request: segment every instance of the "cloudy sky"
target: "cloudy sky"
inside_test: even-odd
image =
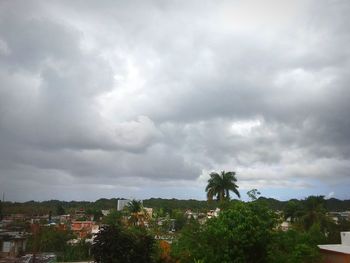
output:
[[[349,0],[255,1],[170,1],[156,0],[152,1],[0,1],[0,191],[5,193],[6,199],[14,201],[58,199],[67,200],[94,200],[104,197],[205,199],[205,187],[209,172],[224,170],[236,171],[241,194],[256,187],[266,196],[282,199],[303,198],[311,194],[319,194],[350,199],[350,48],[350,4]]]

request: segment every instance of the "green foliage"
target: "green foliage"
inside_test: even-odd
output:
[[[204,248],[202,250],[203,237],[202,233],[204,231],[198,222],[194,220],[190,220],[189,224],[184,227],[181,233],[179,240],[173,244],[172,249],[172,256],[179,259],[183,263],[191,263],[198,259],[204,256],[200,253],[205,253]]]
[[[285,219],[290,218],[292,223],[298,218],[301,216],[302,212],[302,207],[300,201],[294,200],[290,200],[286,205],[284,208],[284,215]]]
[[[44,252],[63,252],[65,248],[67,241],[73,238],[72,232],[60,230],[52,226],[48,227],[42,227],[29,238],[27,247],[27,251]]]
[[[325,229],[327,222],[325,203],[324,196],[308,196],[303,203],[304,208],[302,212],[301,218],[301,222],[303,226],[306,230],[310,229],[314,224],[319,224],[322,229]]]
[[[319,250],[317,245],[325,242],[325,237],[322,233],[318,224],[311,226],[309,231],[305,232],[301,232],[293,229],[285,232],[279,231],[274,232],[272,237],[272,241],[269,246],[268,251],[268,262],[275,263],[313,263],[320,262],[320,257]]]
[[[256,189],[252,189],[248,191],[247,194],[251,201],[253,201],[257,200],[259,195],[262,194]]]
[[[95,209],[89,208],[85,211],[87,215],[89,215],[93,216],[93,220],[97,222],[98,222],[101,220],[99,219],[103,217],[103,215],[100,209]]]
[[[27,252],[53,252],[57,254],[59,261],[67,261],[86,260],[91,258],[89,254],[90,247],[89,243],[85,243],[85,240],[81,240],[76,244],[68,244],[67,241],[74,238],[73,234],[69,231],[60,230],[52,226],[48,227],[42,227],[35,231],[28,241],[27,248]]]
[[[64,215],[65,214],[65,210],[61,204],[57,204],[56,207],[56,215]]]
[[[349,210],[350,206],[350,200],[340,200],[335,198],[331,198],[326,200],[326,205],[325,203],[326,208],[328,211],[332,211],[336,212]]]
[[[143,206],[141,202],[142,201],[138,201],[134,199],[133,200],[129,202],[126,206],[126,209],[131,213],[136,213],[140,212],[143,208]]]
[[[333,209],[350,210],[350,200],[341,201],[336,199],[326,200],[322,197],[309,197],[303,200],[291,200],[287,202],[283,202],[270,198],[258,197],[257,190],[252,192],[251,200],[255,202],[243,203],[238,200],[225,200],[218,205],[223,209],[219,217],[207,221],[204,225],[200,225],[194,220],[187,220],[184,215],[186,208],[195,211],[206,211],[214,208],[219,204],[204,201],[168,199],[148,199],[143,202],[145,206],[154,208],[154,216],[163,217],[163,225],[159,226],[157,220],[150,220],[150,224],[154,235],[169,234],[170,218],[175,219],[175,229],[180,231],[179,240],[173,243],[172,251],[173,259],[168,258],[169,262],[174,262],[179,259],[183,262],[253,262],[262,263],[266,262],[307,263],[320,262],[317,244],[330,243],[340,243],[339,231],[350,231],[350,222],[345,220],[335,224],[326,216],[327,208]],[[106,248],[100,247],[94,250],[101,262],[151,262],[155,256],[154,241],[145,231],[138,228],[125,229],[121,225],[122,213],[112,209],[111,214],[103,218],[102,223],[108,225],[117,230],[113,235],[107,235],[105,244]],[[56,214],[61,214],[60,207],[67,213],[72,213],[78,208],[83,208],[88,215],[94,215],[96,220],[101,217],[100,210],[116,208],[118,199],[101,199],[94,202],[63,202],[55,200],[40,202],[13,203],[9,202],[2,203],[2,214],[22,213],[32,215],[48,213],[52,211]],[[56,252],[60,260],[89,260],[89,245],[82,242],[75,245],[69,245],[65,242],[73,237],[70,232],[57,230],[53,227],[45,227],[30,238],[28,246],[29,251],[39,251]],[[285,217],[291,217],[293,229],[285,232],[278,231],[273,227],[276,221],[275,214],[270,210],[283,210]],[[101,252],[113,255],[121,254],[122,258],[106,257],[99,257]],[[24,221],[15,223],[19,226],[25,227]],[[129,211],[139,211],[137,208]]]
[[[340,232],[349,231],[350,231],[350,221],[345,219],[340,219],[338,223],[337,224],[333,222],[328,222],[326,231],[327,237],[327,243],[332,244],[339,244],[341,243]]]
[[[214,196],[216,199],[220,201],[229,200],[230,198],[230,191],[233,191],[240,198],[240,194],[238,190],[238,186],[236,185],[237,179],[235,176],[235,172],[227,172],[223,171],[219,174],[214,172],[210,174],[210,179],[208,180],[208,184],[206,188],[207,196],[208,200],[212,200]]]
[[[76,244],[66,244],[66,245],[63,252],[58,254],[57,260],[60,261],[66,262],[67,261],[73,261],[90,260],[91,258],[90,253],[89,255],[90,249],[90,244],[85,242],[85,240],[81,240]]]
[[[153,238],[147,234],[144,230],[136,228],[129,230],[117,225],[112,226],[104,226],[97,235],[92,246],[91,252],[96,262],[120,263],[143,263],[152,262],[152,257],[154,250],[154,246],[155,242]]]
[[[143,208],[142,202],[141,201],[133,200],[129,202],[126,207],[126,211],[128,211],[130,215],[128,220],[130,224],[131,224],[134,226],[145,223],[144,222],[145,216],[146,214]],[[143,211],[143,213],[139,213],[142,211]]]
[[[304,263],[302,262],[309,263],[316,263],[320,262],[320,255],[316,246],[311,246],[308,244],[302,243],[304,244],[298,244],[295,246],[295,250],[290,258],[291,262],[300,263]]]
[[[80,201],[72,201],[68,202],[64,201],[54,200],[40,202],[30,201],[22,203],[18,202],[4,202],[2,210],[3,215],[15,214],[18,213],[28,215],[41,215],[48,214],[50,210],[56,212],[57,205],[61,205],[67,214],[72,213],[77,209],[82,208],[86,210],[90,208],[98,210],[105,209],[116,209],[118,200],[116,197],[111,199],[100,199],[94,202]],[[183,210],[190,209],[194,211],[205,211],[215,209],[218,205],[214,202],[209,202],[190,199],[189,200],[152,198],[144,200],[143,201],[144,206],[156,209],[163,209],[165,213],[170,213],[174,209],[179,209]],[[350,200],[340,200],[332,198],[325,201],[325,206],[328,211],[343,211],[350,210]],[[287,202],[278,200],[271,198],[259,197],[257,201],[264,200],[272,210],[283,210],[287,203]],[[291,201],[295,201],[301,204],[305,202],[294,199]]]
[[[324,233],[328,232],[329,230],[334,224],[331,220],[326,214],[327,211],[326,206],[326,201],[323,196],[310,196],[304,200],[300,201],[292,200],[287,203],[284,209],[284,218],[291,218],[291,222],[294,223],[294,226],[303,230],[307,231],[316,224],[320,226],[321,231]]]
[[[179,209],[183,211],[190,209],[193,211],[202,211],[204,212],[208,210],[215,209],[217,205],[218,204],[210,202],[190,199],[190,200],[169,199],[155,198],[150,198],[152,199],[143,200],[143,203],[145,207],[149,207],[154,209],[155,210],[155,214],[160,217],[165,217],[166,213],[170,213],[175,209]]]
[[[75,220],[79,221],[89,221],[88,217],[84,215],[85,216],[80,217]]]
[[[177,209],[172,212],[172,216],[171,217],[175,219],[175,227],[176,231],[178,231],[182,229],[185,225],[187,221],[187,219],[183,211]]]
[[[103,217],[102,220],[102,224],[111,225],[111,226],[116,225],[120,225],[121,223],[122,217],[122,213],[114,209],[112,209],[108,215]]]
[[[206,224],[202,226],[195,224],[184,230],[178,242],[174,244],[174,255],[179,258],[182,262],[192,262],[195,260],[201,260],[212,263],[218,262],[257,262],[266,262],[267,254],[267,247],[271,239],[272,231],[276,223],[274,213],[261,204],[255,203],[245,203],[241,202],[233,205],[233,207],[220,213],[219,217],[209,220]]]

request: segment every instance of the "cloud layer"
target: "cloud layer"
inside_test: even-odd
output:
[[[346,0],[326,1],[250,1],[198,1],[183,2],[159,1],[102,1],[98,3],[93,1],[5,1],[0,4],[0,189],[10,200],[77,199],[93,200],[102,197],[152,197],[205,198],[204,187],[210,171],[236,170],[242,191],[257,187],[265,195],[280,198],[303,197],[310,194],[331,195],[340,198],[350,198],[347,187],[350,183],[350,126],[349,111],[350,53],[347,47],[350,39],[350,5]]]

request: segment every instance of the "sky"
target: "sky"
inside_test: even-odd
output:
[[[153,197],[188,199],[206,199],[205,186],[211,172],[235,171],[240,192],[244,199],[248,190],[256,188],[265,196],[285,200],[313,195],[350,199],[350,48],[350,0],[306,0],[284,1],[280,0],[188,1],[16,1],[0,1],[0,192],[5,194],[5,200],[16,201],[39,200],[92,200],[116,197],[143,199]]]

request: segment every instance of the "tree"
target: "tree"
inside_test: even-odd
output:
[[[238,190],[238,186],[236,185],[237,179],[235,176],[235,172],[228,172],[222,171],[220,174],[215,172],[211,173],[210,175],[210,179],[208,180],[208,184],[206,188],[207,196],[208,200],[212,200],[216,195],[217,200],[222,201],[231,199],[230,198],[230,191],[233,191],[240,199],[240,194]]]
[[[176,262],[189,263],[193,263],[197,259],[203,257],[202,253],[206,253],[205,248],[203,248],[205,241],[202,234],[203,230],[198,221],[191,219],[188,224],[184,226],[183,230],[181,232],[179,239],[175,241],[172,245],[171,254],[174,259],[176,259]]]
[[[172,216],[170,217],[175,219],[175,227],[176,231],[178,231],[182,229],[185,225],[187,221],[187,217],[185,216],[184,212],[178,209],[176,209],[172,211]]]
[[[105,216],[102,218],[102,222],[103,224],[112,225],[120,225],[122,221],[122,214],[121,212],[114,209],[111,209],[109,214]]]
[[[255,201],[259,198],[258,197],[261,193],[256,189],[252,189],[248,191],[247,193],[248,197],[252,200],[250,201]]]
[[[103,226],[95,238],[94,242],[91,249],[92,254],[96,262],[101,263],[148,263],[152,262],[152,258],[154,251],[154,239],[143,230],[139,229],[128,230],[118,225],[114,225],[112,226]]]
[[[93,221],[97,221],[98,223],[103,217],[103,213],[102,215],[101,209],[100,209],[89,208],[85,210],[86,214],[93,217]]]
[[[239,202],[234,204],[231,208],[221,212],[217,218],[213,218],[209,220],[202,226],[196,224],[188,228],[186,226],[180,237],[178,242],[174,244],[174,252],[181,262],[194,262],[194,260],[215,263],[227,262],[242,263],[247,262],[263,263],[267,262],[267,250],[276,222],[275,214],[264,205],[256,202],[247,203]]]
[[[302,212],[302,208],[300,202],[300,201],[295,200],[292,200],[288,201],[283,210],[284,214],[284,218],[287,220],[289,217],[292,224],[293,223],[301,216]]]
[[[61,204],[57,204],[56,207],[56,214],[59,215],[64,215],[65,214],[65,210],[62,206]]]
[[[273,231],[272,239],[268,247],[268,263],[278,263],[282,262],[287,263],[315,263],[320,262],[320,254],[317,245],[324,243],[325,239],[324,235],[321,231],[319,225],[315,224],[309,231],[298,231],[295,229],[291,229],[285,232],[283,231]]]
[[[66,244],[63,252],[57,254],[57,259],[59,262],[64,261],[64,262],[71,261],[80,261],[84,260],[85,261],[90,260],[92,259],[90,255],[90,243],[85,241],[84,239],[78,241],[78,243],[74,244]]]
[[[326,215],[325,201],[324,196],[310,196],[304,200],[303,203],[304,206],[304,210],[301,217],[301,222],[306,230],[310,229],[314,224],[319,224],[322,230],[324,230],[324,229],[327,224],[328,219],[329,220]]]
[[[133,200],[127,204],[126,209],[130,212],[130,216],[129,221],[132,225],[136,226],[137,225],[143,225],[147,213],[144,211],[143,206],[141,201]]]
[[[142,208],[142,204],[141,201],[138,201],[134,199],[135,200],[130,201],[126,206],[127,210],[131,213],[136,213],[141,212]]]
[[[74,237],[72,233],[69,231],[64,230],[60,230],[53,226],[47,226],[43,227],[37,226],[34,231],[33,235],[29,238],[27,248],[28,251],[41,252],[61,252],[65,250],[66,242]]]

